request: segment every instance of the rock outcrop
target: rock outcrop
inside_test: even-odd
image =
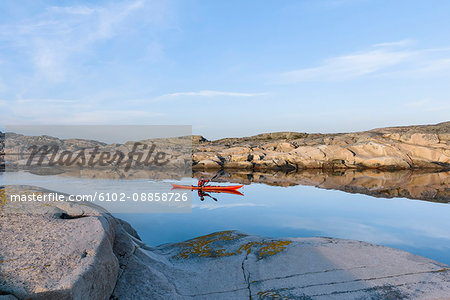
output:
[[[230,299],[329,299],[441,299],[450,295],[450,269],[446,265],[402,251],[357,241],[328,238],[296,238],[274,239],[248,235],[235,231],[218,232],[183,242],[151,247],[144,244],[130,225],[111,216],[96,206],[63,202],[55,204],[43,203],[29,203],[15,207],[0,206],[0,227],[2,236],[0,246],[0,299]],[[8,194],[19,188],[23,193],[24,187],[7,187]],[[29,193],[47,192],[28,186]]]
[[[67,202],[49,203],[9,203],[0,203],[0,295],[11,295],[19,299],[108,299],[114,288],[119,270],[118,260],[113,251],[113,244],[115,240],[116,219],[105,213],[99,208],[89,204],[81,205]],[[20,189],[20,193],[45,193],[49,192],[36,187],[6,187],[6,194],[15,193],[15,189]]]
[[[289,132],[272,133],[242,138],[230,138],[213,141],[208,141],[196,138],[194,142],[193,167],[196,170],[221,169],[234,169],[260,171],[273,170],[330,169],[381,169],[386,170],[409,169],[431,169],[450,170],[450,121],[434,125],[414,126],[383,128],[362,132],[338,134],[312,134]]]

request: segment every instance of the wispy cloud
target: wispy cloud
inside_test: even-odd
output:
[[[205,90],[201,90],[199,91],[193,91],[179,92],[169,93],[158,96],[151,98],[147,98],[129,99],[127,102],[134,105],[142,105],[152,103],[166,102],[177,101],[182,101],[186,99],[190,101],[194,101],[197,99],[209,98],[212,101],[218,98],[237,98],[235,99],[243,98],[247,98],[265,96],[269,93],[260,93],[238,92],[225,91]]]
[[[299,69],[283,73],[278,77],[278,81],[282,83],[294,83],[298,82],[319,80],[338,81],[349,80],[367,76],[396,75],[431,75],[434,73],[445,71],[450,71],[450,48],[424,49],[418,49],[412,50],[406,46],[413,44],[411,40],[403,40],[401,41],[376,44],[367,50],[331,58],[324,60],[322,64],[316,67]]]
[[[405,39],[403,40],[391,42],[387,42],[375,44],[374,43],[373,47],[402,47],[409,46],[414,44],[414,41],[410,39]]]
[[[160,97],[182,97],[186,96],[205,97],[215,97],[219,96],[232,97],[253,97],[266,95],[268,93],[255,93],[233,92],[225,91],[205,90],[200,90],[202,91],[188,92],[178,92],[174,93],[166,94]]]
[[[20,20],[13,24],[0,25],[0,42],[4,42],[11,50],[20,53],[21,60],[28,61],[36,73],[36,77],[42,78],[50,81],[59,82],[65,79],[68,73],[73,72],[73,69],[87,61],[96,52],[92,50],[98,43],[112,39],[121,34],[129,34],[128,30],[132,30],[125,26],[126,21],[132,23],[137,21],[136,15],[140,16],[138,20],[156,25],[164,13],[162,5],[155,5],[151,2],[142,0],[126,1],[109,3],[103,6],[96,5],[74,6],[50,6],[41,13],[28,19]],[[151,41],[152,45],[157,42]]]
[[[57,99],[19,99],[14,102],[19,103],[40,103],[44,104],[61,103],[73,103],[77,102],[75,100]]]
[[[122,109],[118,107],[104,108],[98,106],[97,104],[91,105],[70,100],[46,99],[24,99],[13,101],[0,100],[0,105],[2,108],[0,111],[2,123],[11,125],[19,123],[34,124],[126,124],[147,123],[153,121],[160,121],[163,113],[156,111],[146,111],[134,109]]]
[[[62,7],[56,6],[52,6],[47,8],[47,11],[54,13],[60,13],[76,15],[89,15],[96,12],[96,9],[85,6],[68,6]]]

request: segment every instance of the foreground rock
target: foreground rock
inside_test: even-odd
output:
[[[0,227],[1,231],[0,256],[0,299],[221,299],[330,299],[417,299],[444,298],[450,294],[450,271],[446,265],[398,250],[356,241],[327,238],[298,238],[276,239],[251,236],[235,231],[219,232],[179,243],[150,247],[141,242],[138,235],[129,224],[114,218],[96,206],[70,203],[28,203],[26,207],[6,202],[0,206]],[[8,187],[7,193],[27,188],[30,193],[45,192],[34,187]]]
[[[331,299],[411,299],[432,299],[446,297],[450,294],[450,271],[445,265],[398,250],[356,241],[326,238],[272,239],[246,235],[235,231],[219,232],[180,243],[163,245],[158,247],[147,247],[134,238],[125,236],[123,231],[118,239],[121,248],[130,242],[124,242],[127,238],[134,241],[135,247],[127,246],[123,251],[121,272],[113,295],[114,299]]]
[[[24,204],[2,203],[0,207],[0,295],[12,295],[20,299],[108,299],[114,288],[119,268],[118,260],[113,251],[113,245],[115,237],[116,220],[95,207],[68,203],[28,203]],[[6,193],[14,193],[17,188],[23,193],[28,190],[29,193],[45,193],[46,191],[37,188],[20,186],[7,188]]]
[[[431,169],[450,170],[450,122],[433,125],[415,126],[384,128],[362,132],[338,134],[312,134],[289,132],[262,134],[250,137],[222,139],[210,142],[200,138],[196,138],[194,143],[193,168],[197,170],[226,169],[235,169],[259,171],[274,170],[331,169],[382,169],[386,170],[403,169]]]

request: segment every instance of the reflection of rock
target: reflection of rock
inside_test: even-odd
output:
[[[320,297],[325,298],[332,296],[337,299],[432,298],[445,297],[450,291],[450,271],[446,265],[398,250],[356,241],[327,238],[298,238],[274,239],[248,235],[234,231],[218,232],[183,242],[152,247],[145,245],[131,226],[90,205],[70,203],[28,203],[31,213],[6,213],[0,206],[0,228],[3,236],[0,245],[0,294],[11,298],[28,299],[201,299],[264,299],[285,298],[303,299]],[[31,192],[51,192],[29,187],[8,187],[9,194],[16,189]]]
[[[251,169],[255,171],[276,170],[293,170],[317,168],[326,169],[363,169],[367,168],[384,170],[426,168],[435,169],[450,169],[450,122],[434,125],[399,127],[376,129],[364,132],[341,134],[313,134],[285,132],[259,135],[250,137],[225,139],[210,142],[197,140],[194,144],[193,168],[197,170],[220,169]],[[211,161],[220,161],[220,164],[199,164],[204,159]]]
[[[0,130],[0,172],[3,172],[5,169],[4,149],[4,132],[3,134]]]
[[[450,171],[432,172],[404,170],[389,172],[377,170],[353,170],[327,171],[309,169],[296,172],[285,173],[280,171],[257,172],[235,171],[232,172],[222,171],[221,176],[216,177],[214,181],[223,182],[232,182],[244,184],[257,183],[262,183],[270,185],[281,186],[307,185],[327,189],[341,190],[346,192],[366,194],[377,197],[389,198],[396,197],[401,197],[447,203],[450,202]],[[193,176],[198,177],[212,178],[217,173],[199,172],[195,172]]]
[[[133,169],[126,171],[122,169],[102,168],[88,168],[64,167],[66,168],[58,167],[46,167],[42,166],[40,167],[33,167],[25,169],[22,169],[10,167],[8,169],[9,172],[18,171],[25,171],[35,175],[44,176],[58,175],[68,177],[98,179],[121,179],[125,180],[130,179],[142,179],[163,180],[168,179],[175,180],[179,180],[184,177],[190,177],[192,174],[189,168],[170,169],[160,168],[161,169],[154,168],[150,170],[142,169]]]

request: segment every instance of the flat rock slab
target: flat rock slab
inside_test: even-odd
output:
[[[446,265],[399,250],[357,241],[327,238],[272,239],[247,235],[234,231],[224,231],[197,238],[184,242],[153,247],[147,247],[134,238],[128,238],[135,241],[135,247],[122,261],[122,272],[112,296],[116,299],[363,299],[443,299],[450,296],[450,270]]]

